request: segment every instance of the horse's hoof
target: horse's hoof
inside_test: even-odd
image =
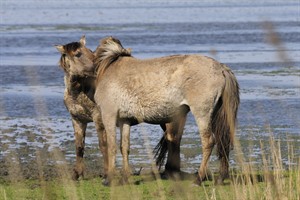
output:
[[[80,176],[78,172],[74,170],[72,177],[72,178],[74,181],[78,181]]]
[[[106,179],[108,177],[107,174],[100,174],[99,177],[103,179]]]
[[[166,180],[169,178],[168,175],[168,173],[167,175],[164,171],[162,174],[161,172],[161,179]]]
[[[73,174],[72,177],[73,182],[74,181],[78,181],[79,180],[79,176],[77,174]]]
[[[133,174],[133,176],[137,176],[141,175],[141,172],[143,168],[142,167],[137,171],[133,172],[132,176]]]
[[[161,178],[164,179],[172,179],[176,180],[181,178],[181,171],[176,169],[177,170],[164,169],[166,170],[162,173],[161,174]]]
[[[224,185],[224,182],[222,178],[218,178],[215,182],[215,185]]]
[[[202,180],[198,175],[196,179],[193,183],[195,184],[193,185],[201,186],[202,182]]]
[[[102,181],[102,185],[105,186],[109,187],[111,184],[111,182],[106,178]]]

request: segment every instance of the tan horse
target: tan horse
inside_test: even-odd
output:
[[[219,182],[221,183],[228,175],[228,162],[230,149],[233,145],[233,141],[235,132],[237,111],[239,104],[239,89],[237,81],[233,73],[227,66],[216,61],[210,58],[199,55],[177,55],[153,59],[141,60],[131,57],[122,46],[119,40],[109,37],[102,40],[95,53],[95,62],[97,73],[97,81],[96,90],[94,98],[96,103],[101,110],[102,118],[107,134],[108,160],[108,171],[107,184],[111,183],[115,171],[116,151],[116,124],[120,127],[122,138],[123,169],[128,175],[130,170],[128,161],[130,126],[143,122],[157,124],[176,122],[191,111],[194,116],[198,126],[202,142],[203,156],[198,172],[198,177],[196,183],[200,184],[205,179],[209,158],[215,143],[217,146],[217,151],[221,161]]]
[[[98,134],[99,143],[99,147],[103,155],[104,161],[104,176],[106,176],[107,170],[107,165],[106,136],[99,109],[97,109],[94,99],[94,93],[95,89],[94,84],[95,78],[93,61],[94,57],[93,53],[85,45],[85,37],[82,37],[79,42],[74,42],[63,45],[56,45],[57,50],[61,53],[60,63],[59,64],[65,72],[64,80],[65,84],[64,103],[71,115],[75,135],[76,153],[76,163],[74,170],[73,178],[77,180],[84,172],[84,163],[83,159],[85,142],[85,133],[88,122],[95,122],[95,126]],[[169,124],[161,124],[162,129],[164,130],[165,134],[157,145],[155,150],[157,158],[157,164],[161,167],[168,151],[168,157],[165,169],[168,174],[180,171],[180,154],[179,147],[185,121],[185,118],[181,118],[179,124],[167,123]]]

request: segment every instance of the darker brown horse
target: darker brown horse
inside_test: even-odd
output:
[[[83,158],[84,155],[85,139],[87,124],[91,122],[95,122],[95,126],[97,131],[99,143],[99,147],[102,153],[104,160],[104,174],[107,170],[107,159],[106,136],[104,127],[101,118],[101,114],[97,108],[94,101],[94,87],[93,83],[95,79],[92,71],[88,74],[82,74],[72,71],[72,65],[76,65],[79,63],[85,63],[85,67],[89,67],[87,63],[87,59],[81,59],[86,58],[93,59],[93,52],[86,48],[85,47],[85,37],[82,37],[79,42],[74,42],[64,45],[56,45],[57,50],[61,53],[61,56],[59,64],[65,72],[64,81],[65,85],[64,100],[65,105],[71,116],[75,136],[76,154],[76,164],[74,168],[73,178],[77,180],[80,177],[84,175],[84,167],[85,169]],[[85,55],[82,57],[79,55]]]

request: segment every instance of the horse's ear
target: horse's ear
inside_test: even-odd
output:
[[[83,35],[80,40],[79,43],[83,45],[84,47],[86,43],[86,39],[85,35]]]
[[[128,54],[131,54],[132,50],[131,48],[127,48],[126,50]]]
[[[65,50],[63,45],[55,45],[56,49],[62,54],[65,54]]]

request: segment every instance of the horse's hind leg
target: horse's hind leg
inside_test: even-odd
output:
[[[85,133],[87,125],[87,123],[83,123],[75,119],[72,119],[73,126],[75,135],[76,155],[76,163],[74,169],[73,178],[74,180],[78,180],[80,176],[83,176],[84,168],[84,163],[83,159],[85,143]]]
[[[217,184],[223,184],[224,179],[229,178],[229,154],[231,149],[230,143],[230,139],[229,130],[226,131],[226,127],[223,127],[222,132],[216,132],[215,135],[216,135],[217,151],[219,158],[220,162],[220,166],[219,171],[220,175],[217,180]]]
[[[223,155],[220,159],[220,167],[219,169],[220,175],[217,181],[217,184],[222,185],[224,180],[229,177],[229,151],[226,151],[225,154],[227,155]]]
[[[195,184],[199,184],[206,179],[208,175],[207,170],[207,168],[209,160],[211,154],[215,143],[215,139],[213,134],[211,130],[211,119],[210,121],[211,111],[207,114],[199,117],[200,116],[194,114],[195,117],[199,128],[200,135],[202,146],[203,155],[200,167],[198,171],[198,177]]]
[[[172,122],[167,124],[166,125],[166,130],[165,135],[167,143],[168,152],[166,165],[165,166],[165,173],[170,174],[175,173],[180,171],[180,145],[181,137],[177,139],[178,125],[176,122]]]
[[[168,146],[168,153],[167,162],[165,166],[165,171],[167,174],[171,174],[175,172],[180,172],[180,144],[185,124],[186,120],[186,114],[184,114],[172,122],[167,124],[166,125],[166,138]]]

